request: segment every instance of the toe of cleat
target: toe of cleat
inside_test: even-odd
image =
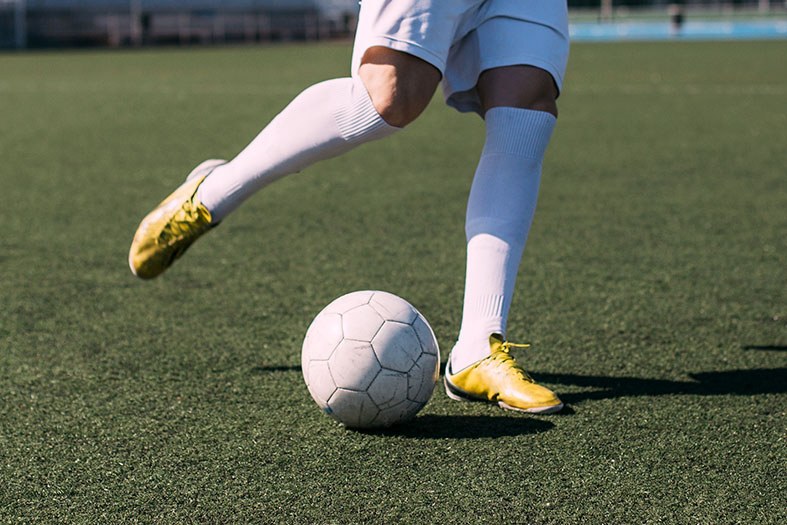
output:
[[[143,219],[136,232],[129,253],[129,265],[133,274],[144,279],[154,278],[162,273],[200,236],[211,227],[210,213],[201,204],[193,202],[197,187],[205,177],[190,179],[176,190]]]
[[[135,276],[145,279],[154,278],[162,273],[189,248],[195,240],[212,227],[210,213],[196,198],[197,188],[214,169],[227,162],[220,159],[211,159],[201,163],[189,174],[185,182],[143,219],[136,232],[129,253],[129,267]]]

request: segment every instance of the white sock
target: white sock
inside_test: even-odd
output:
[[[340,155],[365,142],[385,137],[400,129],[387,124],[377,112],[361,79],[341,78],[318,83],[303,91],[278,115],[267,125],[253,141],[230,162],[215,169],[199,187],[197,197],[211,213],[213,224],[218,223],[252,194],[285,175],[297,172],[316,162]]]
[[[454,373],[490,355],[489,336],[493,333],[505,334],[507,318],[519,265],[536,206],[543,157],[557,120],[550,113],[509,107],[496,107],[486,113],[486,141],[472,185],[466,214],[467,262],[463,315],[459,338],[451,353],[451,369]]]

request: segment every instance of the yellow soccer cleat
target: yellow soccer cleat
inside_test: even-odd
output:
[[[534,413],[553,413],[562,409],[563,404],[554,392],[535,383],[528,373],[519,366],[509,352],[511,347],[526,347],[530,345],[519,345],[507,342],[498,334],[492,334],[489,339],[491,355],[456,373],[452,372],[449,361],[444,378],[446,393],[451,399],[463,401],[482,401],[496,403],[504,409]]]
[[[133,274],[144,279],[154,278],[164,272],[176,259],[180,257],[193,242],[212,227],[210,212],[195,199],[197,188],[212,170],[227,161],[213,159],[203,162],[190,173],[185,183],[173,192],[142,220],[135,234],[129,253],[129,265]]]

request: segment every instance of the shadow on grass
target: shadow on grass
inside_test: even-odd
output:
[[[595,389],[590,391],[573,393],[560,393],[560,387],[555,389],[566,407],[556,415],[569,415],[574,413],[570,405],[589,400],[612,399],[624,397],[660,396],[669,395],[698,395],[703,396],[726,395],[750,395],[787,393],[787,368],[755,369],[697,373],[689,374],[692,381],[678,381],[629,377],[592,376],[569,374],[533,373],[537,381],[553,385],[571,385]],[[403,435],[414,437],[492,437],[504,435],[517,435],[548,430],[552,425],[541,420],[504,417],[470,416],[447,416],[425,415],[408,424],[407,428],[400,429]],[[251,369],[254,373],[301,371],[299,366],[262,366]]]
[[[254,374],[259,374],[269,372],[282,372],[301,371],[301,366],[297,365],[284,365],[282,366],[256,366],[251,368],[251,372]]]
[[[787,351],[787,346],[783,345],[748,345],[743,347],[744,350],[777,351]]]
[[[460,439],[493,438],[508,436],[520,436],[548,431],[554,427],[554,423],[534,418],[503,416],[470,415],[460,416],[427,414],[420,416],[404,424],[380,430],[363,432],[371,435],[390,436],[398,436],[419,439]]]
[[[571,404],[587,400],[610,399],[622,397],[675,395],[698,395],[702,396],[725,395],[750,395],[787,393],[787,368],[738,370],[689,374],[693,381],[676,381],[627,377],[587,376],[572,374],[551,374],[539,373],[534,376],[545,383],[571,385],[595,388],[598,390],[584,392],[559,394],[563,402]]]

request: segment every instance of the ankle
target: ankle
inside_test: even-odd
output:
[[[449,355],[449,369],[454,373],[458,372],[491,355],[491,350],[489,342],[489,334],[480,334],[472,336],[464,336],[461,334]]]

